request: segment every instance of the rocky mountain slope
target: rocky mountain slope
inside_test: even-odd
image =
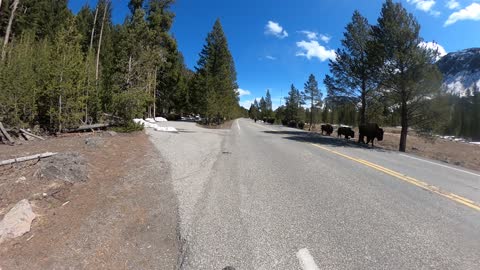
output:
[[[460,51],[449,53],[440,59],[437,63],[441,72],[443,73],[444,77],[443,88],[449,93],[461,96],[465,96],[471,94],[476,89],[480,89],[480,48],[471,48]]]

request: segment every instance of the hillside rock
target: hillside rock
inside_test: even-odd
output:
[[[480,90],[480,48],[471,48],[460,51],[449,53],[440,59],[437,64],[444,77],[443,86],[446,92],[452,94],[460,96],[464,96],[474,93],[472,92],[476,89]]]
[[[23,199],[16,204],[4,217],[2,221],[0,221],[0,243],[8,239],[15,238],[21,236],[26,233],[30,231],[32,221],[35,219],[36,215],[33,213],[31,205],[27,199]]]

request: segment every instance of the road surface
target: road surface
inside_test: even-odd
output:
[[[310,134],[299,130],[277,126],[258,124],[246,119],[234,121],[231,130],[213,130],[200,128],[191,123],[169,122],[164,124],[176,127],[180,132],[175,134],[149,131],[150,138],[168,161],[171,169],[172,183],[179,202],[180,233],[183,241],[182,269],[220,269],[230,266],[240,269],[480,269],[480,173],[416,157],[388,151],[367,149],[339,139]]]

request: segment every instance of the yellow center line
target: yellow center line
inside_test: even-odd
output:
[[[373,163],[362,159],[355,158],[339,152],[335,151],[331,149],[317,144],[311,143],[311,145],[334,154],[338,155],[353,161],[360,163],[376,170],[392,176],[396,178],[421,188],[437,194],[459,203],[476,210],[480,212],[480,206],[473,201],[453,193],[448,192],[444,191],[437,187],[416,179]]]

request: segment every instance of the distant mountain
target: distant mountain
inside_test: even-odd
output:
[[[480,48],[471,48],[460,51],[449,53],[443,57],[437,62],[438,66],[444,77],[443,88],[449,93],[461,96],[465,96],[470,93],[473,93],[475,87],[480,90]]]

